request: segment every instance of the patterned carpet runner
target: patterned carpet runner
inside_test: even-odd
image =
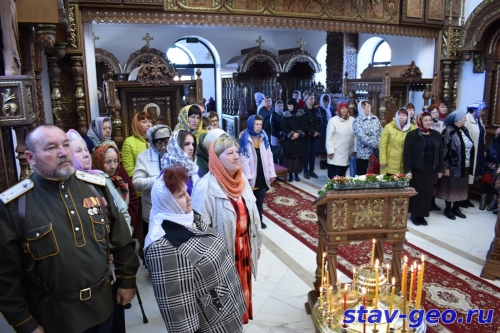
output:
[[[500,328],[500,289],[484,280],[473,275],[407,242],[404,245],[403,256],[407,255],[410,263],[418,259],[422,253],[426,256],[423,305],[426,310],[435,309],[442,311],[450,308],[458,312],[457,320],[453,323],[428,326],[427,332],[447,332],[496,333]],[[264,205],[264,215],[314,251],[316,251],[318,241],[315,208],[312,204],[316,197],[287,183],[281,182],[275,182],[266,197]],[[371,255],[371,242],[354,242],[339,247],[338,262],[338,270],[350,277],[353,267],[370,261]],[[490,324],[479,324],[476,315],[470,324],[465,324],[466,311],[470,309],[494,309],[493,322]],[[392,256],[391,244],[387,242],[384,245],[384,262],[389,263]]]

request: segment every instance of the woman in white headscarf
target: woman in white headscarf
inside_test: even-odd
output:
[[[164,170],[164,174],[155,181],[152,190],[151,226],[145,241],[145,259],[153,285],[155,296],[168,332],[242,332],[242,316],[246,308],[239,277],[232,259],[226,247],[224,237],[216,232],[209,231],[207,226],[191,206],[191,198],[187,192],[187,170],[181,166],[176,166]]]
[[[167,149],[167,153],[163,156],[161,161],[162,165],[162,169],[180,165],[184,166],[188,171],[189,178],[186,184],[188,193],[191,195],[191,191],[195,183],[199,180],[201,173],[195,159],[197,146],[194,134],[183,129],[174,132],[168,143]]]

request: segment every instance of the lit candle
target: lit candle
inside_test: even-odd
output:
[[[320,286],[320,309],[324,308],[323,307],[323,286]]]
[[[423,282],[423,278],[421,269],[421,265],[419,265],[418,268],[418,282],[417,289],[416,304],[415,308],[418,309],[420,309],[421,302],[421,298]]]
[[[378,297],[379,275],[379,261],[380,260],[376,259],[375,264],[375,277],[376,275],[375,284],[375,291],[374,308],[375,310],[378,309],[378,301],[379,295]],[[375,321],[373,331],[376,332],[376,323]]]
[[[325,263],[325,259],[326,253],[324,252],[322,256],[322,260],[321,273],[321,283],[323,283],[324,275]]]
[[[346,282],[344,290],[344,313],[347,309],[347,295],[348,285]]]
[[[330,285],[329,274],[328,265],[328,261],[326,261],[326,286],[328,287]]]
[[[411,267],[410,281],[409,298],[409,305],[411,306],[413,299],[413,290],[414,282],[416,278],[417,269],[416,268],[416,262],[414,262],[414,263]]]
[[[417,306],[419,307],[416,309],[420,309],[421,307],[422,295],[423,285],[424,271],[425,261],[424,263],[425,258],[423,254],[421,256],[422,265],[421,263],[421,268],[420,277],[422,281],[421,284],[420,288],[420,292],[417,291],[417,296],[418,302]]]
[[[333,286],[330,286],[330,291],[329,304],[330,302],[329,307],[330,314],[331,312],[332,314],[334,310],[333,303],[333,298],[334,300],[333,293]]]
[[[366,288],[363,287],[362,290],[362,304],[365,310],[366,310]],[[364,321],[363,324],[363,333],[366,333],[366,313],[364,313],[363,316]]]
[[[374,259],[375,245],[376,241],[374,238],[372,241],[372,246],[371,261],[371,265],[374,265]]]
[[[402,276],[401,289],[403,300],[403,314],[407,315],[406,314],[406,294],[407,274],[407,268],[408,270],[407,261],[408,259],[406,255],[404,258],[404,263]],[[404,317],[403,322],[403,327],[406,327],[406,320]]]
[[[390,316],[392,313],[394,297],[395,289],[395,277],[393,277],[392,280],[392,284],[390,300],[389,313]],[[386,333],[389,333],[390,325],[390,323],[387,323]]]

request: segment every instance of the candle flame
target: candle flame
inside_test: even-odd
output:
[[[344,290],[345,289],[346,292],[348,290],[348,286],[349,286],[346,282],[345,286]]]
[[[412,265],[411,267],[411,271],[413,274],[414,270],[414,265]]]
[[[364,287],[362,287],[362,294],[365,295],[366,293],[366,288]]]
[[[392,277],[392,282],[391,280],[393,286],[394,284],[395,286],[395,277]]]
[[[390,264],[386,264],[387,271],[388,270],[390,269]]]
[[[353,273],[356,273],[356,268],[354,266],[353,270]]]
[[[414,261],[413,266],[414,267],[416,268],[417,267],[417,263],[418,262]]]
[[[323,252],[323,255],[322,255],[324,259],[326,256],[326,252]]]
[[[379,259],[376,259],[375,264],[375,268],[378,268],[379,266]]]
[[[333,286],[330,286],[329,290],[330,288],[330,291],[333,291]]]
[[[408,260],[408,259],[406,255],[405,254],[404,261],[406,264]]]
[[[374,239],[372,241],[374,245],[376,243],[376,239]]]
[[[424,261],[425,257],[422,253],[421,258],[422,264]]]
[[[323,287],[321,285],[320,290],[321,293],[323,291]]]
[[[418,271],[422,270],[421,269],[421,265],[418,265]]]

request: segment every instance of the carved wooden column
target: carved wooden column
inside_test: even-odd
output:
[[[112,120],[113,134],[113,140],[116,144],[119,149],[121,150],[124,140],[122,130],[122,125],[120,113],[116,108],[116,95],[115,84],[113,80],[113,73],[110,69],[105,75],[104,73],[104,78],[106,85],[108,101],[107,100],[108,106]]]
[[[45,124],[46,122],[44,104],[43,98],[42,83],[42,74],[43,69],[42,54],[42,46],[40,42],[35,42],[34,47],[34,76],[36,95],[37,112],[38,120],[38,124]]]
[[[443,84],[440,96],[441,100],[448,102],[450,98],[450,75],[451,71],[450,64],[451,66],[451,61],[447,60],[443,61],[442,62],[442,70]]]
[[[17,154],[16,158],[18,159],[20,167],[19,181],[20,181],[29,177],[31,173],[30,167],[27,161],[25,156],[26,146],[25,140],[28,133],[28,126],[22,126],[20,127],[15,127],[13,128],[16,134],[17,145],[15,150]]]
[[[52,55],[47,57],[48,64],[49,70],[49,80],[51,88],[51,95],[52,109],[54,116],[55,120],[54,124],[64,130],[64,125],[62,119],[62,115],[63,109],[61,101],[61,95],[59,87],[60,85],[60,78],[61,70],[58,65],[58,58]]]
[[[430,84],[425,84],[425,88],[422,96],[424,100],[424,105],[422,111],[425,111],[429,106],[429,100],[431,96]]]
[[[460,61],[456,61],[454,62],[453,73],[453,93],[452,97],[451,110],[455,110],[456,108],[456,103],[458,99],[458,82],[460,71],[461,62]]]
[[[82,136],[86,136],[88,131],[87,124],[86,108],[85,97],[83,86],[83,67],[82,65],[83,61],[82,56],[71,56],[70,58],[72,61],[72,68],[73,78],[75,85],[75,94],[76,110],[79,117],[78,124],[78,131]]]

